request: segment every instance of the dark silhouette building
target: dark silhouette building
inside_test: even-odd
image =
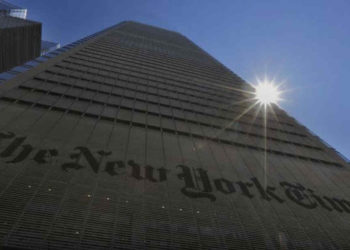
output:
[[[37,52],[38,46],[38,22],[29,21],[25,20],[27,16],[27,9],[17,6],[5,1],[0,0],[0,18],[2,33],[0,37],[0,41],[2,47],[0,59],[3,61],[3,65],[0,65],[0,73],[8,70],[13,67],[22,65],[22,64],[39,56],[41,56],[60,48],[60,43],[41,40],[40,47],[40,53]],[[24,20],[19,20],[8,18],[11,17],[16,17]],[[40,39],[41,37],[41,23],[40,25]],[[14,69],[15,72],[17,69]]]
[[[10,16],[0,16],[0,72],[6,71],[14,67],[22,64],[39,56],[40,56],[41,38],[41,23],[36,22]]]
[[[252,87],[184,36],[178,33],[134,22],[124,22],[57,50],[22,67],[27,69],[2,79],[0,86],[0,240],[3,247],[42,249],[294,249],[344,249],[349,246],[350,212],[349,166],[345,160],[276,105],[268,113],[266,142],[263,113],[256,107],[246,110],[252,103]]]

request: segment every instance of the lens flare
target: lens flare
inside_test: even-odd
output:
[[[280,93],[281,93],[276,85],[272,82],[266,81],[262,81],[264,82],[259,82],[257,86],[255,86],[255,99],[261,104],[266,105],[274,103],[277,104],[280,99]]]
[[[223,136],[223,134],[227,128],[230,128],[243,117],[248,114],[253,117],[251,123],[255,125],[257,122],[257,118],[263,122],[263,131],[259,132],[263,135],[264,148],[263,161],[262,163],[264,176],[264,189],[268,188],[269,158],[269,138],[270,120],[274,119],[279,124],[279,120],[275,110],[280,108],[279,103],[286,100],[282,96],[287,90],[285,87],[285,82],[280,82],[277,85],[274,80],[269,80],[267,76],[262,80],[256,77],[256,85],[252,84],[250,85],[254,88],[245,89],[229,87],[223,87],[233,91],[240,92],[240,94],[247,97],[236,102],[232,102],[228,107],[229,109],[236,105],[241,105],[246,107],[241,112],[229,122],[220,130],[214,135],[218,138]],[[270,115],[272,116],[271,118],[267,117]]]

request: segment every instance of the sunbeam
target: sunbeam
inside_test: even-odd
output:
[[[281,89],[283,82],[276,85],[275,80],[270,80],[265,76],[263,80],[256,78],[256,85],[251,85],[253,86],[252,91],[243,90],[230,87],[223,87],[231,90],[238,91],[247,94],[245,98],[227,105],[227,109],[228,108],[245,103],[249,103],[245,109],[238,115],[225,125],[214,137],[219,138],[222,133],[254,108],[256,107],[256,111],[252,113],[253,116],[251,126],[255,121],[259,115],[260,111],[262,113],[264,149],[263,166],[264,181],[263,179],[265,189],[267,188],[268,164],[268,124],[269,118],[268,116],[270,112],[274,118],[280,126],[278,117],[274,109],[275,104],[278,108],[280,102],[285,100],[280,96],[287,91]]]
[[[264,164],[263,162],[264,170],[263,168],[264,174],[264,187],[266,190],[267,186],[268,162],[268,132],[267,128],[268,124],[268,116],[269,110],[273,114],[277,121],[279,122],[274,110],[272,103],[278,106],[278,102],[282,100],[281,96],[282,92],[279,88],[282,84],[277,85],[274,81],[269,81],[266,76],[263,81],[257,79],[257,84],[258,85],[254,86],[255,90],[255,100],[263,107],[263,111],[264,143]]]

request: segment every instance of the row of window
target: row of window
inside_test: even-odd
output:
[[[190,93],[194,97],[199,94],[203,97],[209,100],[215,100],[216,102],[228,104],[234,100],[239,101],[243,100],[248,98],[239,92],[235,94],[235,97],[230,98],[217,94],[217,92],[211,92],[200,90],[203,88],[197,88],[197,84],[182,83],[179,81],[175,81],[174,78],[169,78],[164,80],[164,77],[157,75],[152,75],[148,70],[140,69],[135,71],[135,67],[125,66],[118,63],[111,63],[106,60],[101,56],[98,57],[82,55],[80,53],[76,53],[80,56],[72,56],[67,59],[64,59],[63,62],[68,62],[74,65],[85,66],[84,70],[91,69],[97,69],[103,71],[115,73],[128,71],[126,73],[133,75],[137,75],[139,79],[145,79],[145,74],[149,80],[155,80],[158,82],[166,82],[169,84],[176,86],[180,86],[180,90]],[[248,105],[238,104],[236,106],[246,107]],[[192,87],[196,85],[196,88]]]
[[[203,100],[203,98],[198,98],[198,93],[197,95],[192,92],[189,94],[181,88],[168,84],[166,84],[159,79],[152,77],[154,78],[150,80],[155,84],[163,86],[157,88],[167,89],[171,91],[171,92],[167,94],[174,95],[179,95],[179,100],[183,100],[191,102],[198,103],[203,106],[203,105],[215,108],[216,109],[221,109],[230,112],[241,114],[242,112],[242,108],[248,108],[240,103],[250,102],[248,101],[242,101],[242,100],[232,103],[222,102],[221,100],[222,105],[218,106],[217,105],[218,100],[208,97],[207,100]],[[122,79],[122,75],[116,75],[115,71],[109,71],[105,68],[101,71],[99,67],[92,66],[94,63],[85,63],[81,64],[76,63],[71,60],[64,60],[63,59],[64,63],[58,64],[54,67],[69,69],[76,71],[94,75],[98,76],[105,77],[110,79],[110,81],[114,81],[117,77]],[[254,105],[244,114],[248,116],[254,117],[254,119],[263,120],[262,113],[256,112],[260,110],[259,105]],[[128,71],[119,70],[121,74],[128,76],[127,77],[130,81],[134,77],[138,77],[134,80],[137,82],[150,82],[147,78],[141,76],[137,73],[131,74],[131,78]],[[280,124],[284,124],[293,127],[293,124],[286,121],[280,117],[276,117],[276,114],[270,110],[270,115],[268,119],[272,122]],[[150,87],[148,91],[152,91]],[[157,91],[155,88],[153,92]],[[271,119],[271,118],[275,119],[275,121]],[[83,65],[86,64],[87,66]]]
[[[190,95],[185,92],[182,88],[176,88],[169,84],[166,84],[162,81],[154,81],[153,78],[151,82],[145,78],[142,79],[138,74],[132,74],[130,78],[129,72],[120,70],[123,75],[118,75],[113,71],[109,74],[105,68],[102,72],[99,68],[92,66],[91,67],[92,63],[86,66],[80,64],[76,64],[71,61],[68,62],[71,64],[63,63],[55,65],[56,68],[63,68],[65,72],[71,71],[73,75],[81,75],[81,73],[88,75],[92,75],[97,76],[94,78],[101,78],[100,81],[106,81],[109,77],[110,81],[115,81],[116,78],[122,79],[124,75],[130,82],[134,76],[138,78],[134,78],[135,82],[142,84],[157,84],[156,88],[154,88],[148,87],[148,91],[152,93],[156,93],[158,89],[169,90],[168,95],[173,98],[177,98],[179,101],[183,101],[190,102],[198,104],[202,106],[207,106],[216,109],[221,109],[227,112],[231,112],[235,115],[239,115],[242,114],[242,107],[235,107],[242,104],[233,104],[221,102],[226,106],[221,105],[217,106],[218,101],[211,98],[207,98],[210,100],[203,100],[203,98],[198,98],[197,95]],[[262,113],[258,113],[259,107],[258,105],[254,105],[250,110],[245,113],[245,116],[250,116],[252,119],[263,120]],[[283,119],[278,118],[276,119],[275,115],[270,115],[269,122],[274,123],[279,125],[277,126],[284,125],[293,126],[291,123],[283,121]],[[105,80],[102,78],[105,77]]]
[[[119,28],[113,32],[109,33],[109,35],[113,35],[116,33],[121,33],[130,35],[149,40],[155,40],[160,42],[182,47],[195,49],[198,50],[197,46],[181,34],[172,31],[160,29],[161,28],[150,27],[146,25],[141,25],[139,24],[135,25],[129,24]]]
[[[111,46],[107,43],[98,41],[87,46],[80,51],[101,52],[108,55],[108,59],[111,55],[116,56],[129,56],[129,58],[137,57],[137,60],[132,60],[136,63],[142,61],[149,65],[157,65],[157,68],[162,68],[167,70],[171,72],[176,72],[181,75],[184,75],[201,79],[205,81],[216,82],[221,81],[220,84],[222,84],[222,81],[231,82],[237,80],[231,72],[222,68],[223,67],[217,67],[213,69],[209,69],[200,65],[181,61],[179,62],[175,59],[159,55],[151,52],[122,47],[118,44]]]
[[[94,51],[99,51],[108,55],[113,55],[118,56],[122,54],[129,55],[137,57],[139,62],[141,60],[155,65],[163,67],[169,70],[173,70],[177,69],[181,70],[182,74],[186,73],[192,75],[195,73],[195,76],[205,81],[209,81],[208,80],[207,76],[213,76],[210,80],[210,82],[217,82],[222,85],[224,81],[225,82],[231,84],[232,81],[237,82],[241,82],[241,79],[233,73],[221,65],[217,65],[214,67],[209,68],[200,64],[191,62],[187,60],[175,58],[145,50],[133,48],[128,48],[117,44],[102,42],[100,40],[96,42],[96,45],[92,44],[84,48],[83,50],[88,49]],[[218,78],[220,78],[220,82],[218,82]]]
[[[71,85],[76,85],[85,86],[88,84],[92,86],[96,85],[95,89],[101,89],[107,92],[114,88],[113,93],[121,95],[128,96],[132,98],[139,95],[144,99],[143,95],[147,95],[149,100],[153,100],[162,104],[180,108],[184,108],[195,112],[200,113],[221,119],[225,119],[228,121],[232,121],[232,115],[224,110],[213,108],[207,105],[198,104],[191,101],[185,101],[179,102],[179,98],[168,95],[160,95],[156,90],[152,92],[150,87],[147,88],[147,85],[135,84],[125,80],[121,81],[109,82],[94,76],[95,79],[85,77],[74,71],[68,72],[60,70],[53,71],[47,71],[40,74],[35,78],[48,79],[55,82],[64,83]],[[300,134],[300,132],[294,128],[284,126],[276,122],[268,121],[268,128],[294,135],[305,136],[304,134]],[[247,116],[243,116],[239,118],[240,122],[248,124],[252,126],[262,127],[263,124]]]
[[[134,51],[142,55],[149,55],[153,58],[158,58],[162,60],[168,60],[175,63],[178,63],[178,65],[188,66],[189,68],[193,67],[197,67],[205,69],[212,71],[222,70],[226,71],[227,70],[218,63],[215,63],[215,60],[198,61],[191,58],[181,57],[176,56],[168,54],[160,53],[153,53],[156,51],[152,50],[143,49],[136,47],[125,46],[120,43],[121,37],[115,37],[109,36],[111,37],[105,37],[98,40],[97,42],[102,44],[108,48],[113,50],[113,47],[117,47],[125,49],[130,51]]]
[[[43,105],[54,108],[69,110],[76,112],[88,114],[97,118],[100,116],[105,116],[109,119],[115,119],[117,113],[117,119],[123,120],[123,122],[128,122],[132,121],[133,123],[142,124],[142,126],[153,126],[159,129],[161,127],[160,120],[162,120],[162,124],[165,125],[164,129],[168,129],[189,135],[197,135],[201,137],[208,137],[212,140],[225,140],[232,145],[236,143],[260,148],[264,147],[264,136],[256,137],[256,134],[244,132],[238,129],[234,130],[223,130],[219,127],[215,128],[208,124],[204,123],[198,123],[195,117],[187,117],[186,118],[177,117],[177,113],[173,112],[173,115],[169,115],[169,110],[165,110],[156,112],[152,111],[148,111],[143,107],[150,104],[139,102],[139,104],[133,100],[129,99],[119,99],[118,101],[121,105],[113,103],[106,103],[104,98],[104,102],[99,101],[98,98],[93,98],[99,94],[92,91],[85,91],[81,90],[84,94],[77,98],[73,90],[68,88],[64,89],[61,87],[63,94],[58,92],[47,92],[47,90],[36,90],[26,87],[26,93],[21,93],[20,89],[8,93],[7,98],[11,100],[18,100],[18,96],[20,101]],[[307,146],[307,151],[304,144],[292,144],[288,141],[272,138],[270,136],[269,140],[274,141],[269,146],[270,150],[281,152],[288,154],[291,150],[298,153],[300,156],[307,157],[311,156],[316,159],[327,160],[324,156],[324,152],[316,152],[314,147]],[[289,146],[284,146],[286,142]],[[298,148],[301,146],[304,150]]]
[[[140,110],[133,109],[129,109],[125,107],[118,107],[110,105],[104,105],[96,101],[82,98],[76,98],[75,96],[48,94],[26,90],[28,94],[23,96],[20,100],[9,95],[3,97],[2,100],[24,104],[36,107],[40,107],[57,111],[67,112],[88,117],[110,121],[115,121],[139,127],[151,129],[205,140],[243,147],[247,147],[261,152],[265,150],[265,140],[259,137],[219,130],[212,127],[207,127],[200,124],[187,122],[187,120],[173,119],[173,117],[150,113],[145,113]],[[267,140],[272,142],[267,144],[267,152],[274,154],[282,155],[334,165],[341,166],[340,164],[327,156],[323,151],[315,150],[311,148],[300,147],[294,144],[283,143],[276,140]]]
[[[118,43],[125,47],[138,48],[143,50],[147,50],[155,52],[162,54],[166,54],[176,58],[180,58],[189,59],[197,63],[209,65],[213,65],[213,66],[217,63],[214,61],[204,53],[191,49],[187,49],[183,47],[178,47],[167,44],[161,43],[157,41],[146,40],[132,35],[119,32],[114,32],[119,34],[118,35],[114,34],[113,42]]]
[[[153,50],[160,51],[167,50],[170,52],[178,51],[185,52],[189,52],[189,54],[200,54],[204,57],[205,55],[199,48],[192,44],[184,44],[184,39],[179,39],[175,38],[174,40],[168,40],[168,41],[161,39],[157,39],[157,37],[144,36],[140,36],[140,34],[124,32],[125,31],[118,30],[106,36],[107,37],[112,38],[112,41],[120,41],[127,44],[136,44],[137,47]],[[175,41],[179,41],[178,43],[174,43]],[[211,58],[206,58],[209,59]]]
[[[67,84],[52,84],[49,80],[47,83],[31,81],[26,83],[22,84],[21,88],[30,89],[28,90],[34,89],[35,91],[57,95],[61,94],[67,96],[79,98],[85,100],[90,100],[102,104],[104,104],[116,107],[120,106],[130,110],[135,109],[139,111],[156,115],[160,115],[171,118],[178,119],[183,121],[210,127],[218,129],[216,134],[220,134],[220,130],[230,131],[264,138],[264,133],[263,129],[254,128],[243,123],[226,121],[192,112],[192,111],[179,108],[175,108],[168,105],[159,105],[159,103],[144,96],[144,98],[122,96],[124,95],[115,94],[113,89],[111,92],[106,92],[91,88],[91,86],[74,86]],[[305,139],[300,139],[296,137],[283,135],[272,131],[268,134],[268,138],[274,140],[286,143],[293,143],[296,145],[320,150],[321,148],[311,145],[309,140]],[[23,96],[19,93],[9,93],[14,98],[24,99],[29,98]]]
[[[150,62],[144,61],[139,60],[136,55],[131,57],[120,54],[117,56],[112,56],[108,53],[108,58],[104,53],[96,52],[96,50],[90,51],[84,49],[69,58],[84,59],[82,60],[91,61],[92,58],[95,62],[97,58],[98,61],[104,65],[119,68],[127,67],[131,72],[141,72],[151,76],[160,77],[166,80],[175,81],[187,85],[190,87],[195,86],[199,88],[201,92],[210,93],[215,96],[217,95],[232,101],[232,98],[236,98],[245,97],[238,89],[242,89],[248,88],[248,85],[244,85],[236,81],[235,86],[237,89],[233,89],[234,87],[226,85],[220,84],[216,84],[206,79],[199,83],[198,81],[199,77],[193,77],[191,78],[184,76],[184,74],[180,72],[170,72],[175,68],[167,69],[163,69],[167,62],[163,62],[162,66],[157,65]]]

